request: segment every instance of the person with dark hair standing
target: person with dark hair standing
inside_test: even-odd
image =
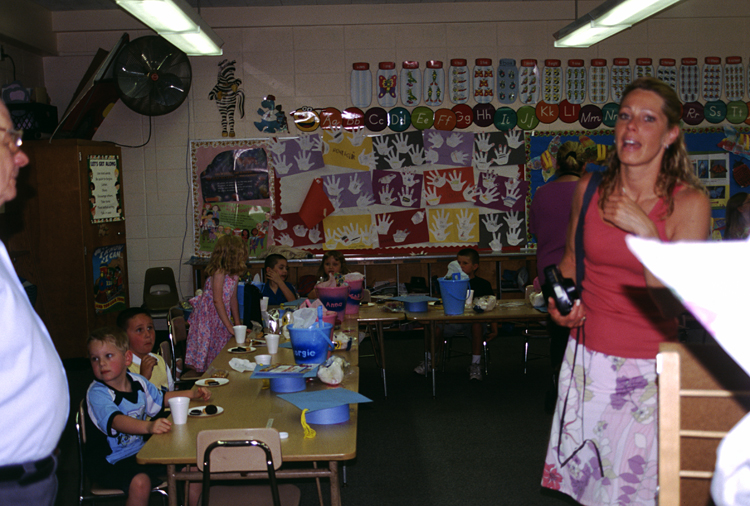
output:
[[[725,228],[724,239],[746,239],[750,234],[750,200],[746,192],[738,192],[728,200],[726,208],[726,224]]]
[[[57,456],[55,451],[69,414],[69,398],[68,383],[63,365],[47,330],[35,311],[16,273],[4,244],[0,243],[0,321],[3,327],[0,339],[0,381],[3,386],[0,396],[0,418],[4,421],[0,439],[0,502],[3,506],[30,505],[54,505],[57,492]],[[16,180],[20,169],[29,163],[29,157],[21,150],[22,132],[16,131],[4,103],[0,101],[0,206],[16,197]]]
[[[563,277],[576,279],[576,266],[584,264],[581,299],[565,317],[557,309],[552,296],[548,300],[550,315],[557,324],[572,329],[561,368],[559,390],[542,481],[544,487],[559,490],[584,505],[656,504],[657,480],[657,395],[655,359],[660,343],[677,339],[677,316],[682,310],[681,304],[629,251],[624,240],[628,234],[665,241],[706,240],[709,234],[710,206],[705,190],[693,173],[680,128],[681,104],[673,89],[655,78],[639,78],[625,89],[615,126],[615,148],[598,185],[592,185],[593,197],[584,209],[583,200],[593,174],[585,174],[575,190],[565,253],[559,265]],[[577,251],[575,236],[579,226],[583,227],[582,251]]]
[[[531,204],[529,216],[529,227],[537,241],[537,263],[539,283],[544,283],[544,268],[550,265],[558,265],[562,259],[565,249],[566,235],[569,222],[573,193],[585,167],[584,151],[580,143],[568,140],[557,151],[557,169],[554,180],[538,188],[535,193]],[[570,332],[568,328],[559,326],[550,318],[547,322],[547,328],[550,338],[550,360],[553,372],[551,384],[545,399],[545,408],[548,412],[552,411],[557,394],[557,379],[564,352]]]

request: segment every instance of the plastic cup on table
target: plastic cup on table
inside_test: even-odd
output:
[[[263,311],[267,311],[268,307],[269,297],[263,297],[260,302],[260,310]]]
[[[255,360],[258,365],[261,366],[266,366],[271,364],[271,362],[272,358],[270,354],[260,354],[255,356]]]
[[[179,396],[168,399],[168,403],[172,414],[173,423],[177,425],[187,424],[188,411],[190,402],[190,397]]]
[[[267,334],[265,337],[267,345],[268,353],[272,355],[278,353],[278,348],[280,336],[277,334]]]
[[[237,325],[233,327],[235,337],[237,345],[241,345],[245,343],[247,332],[247,326],[243,325]]]

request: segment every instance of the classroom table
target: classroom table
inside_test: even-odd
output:
[[[384,391],[384,397],[387,397],[386,364],[383,325],[386,323],[400,322],[405,320],[405,315],[403,311],[392,312],[385,309],[383,305],[369,304],[361,305],[358,313],[346,315],[346,319],[342,327],[349,325],[352,319],[356,317],[357,324],[364,324],[375,327],[375,335],[371,337],[373,341],[373,351],[375,355],[376,362],[380,365]]]
[[[211,417],[200,418],[190,417],[185,425],[173,425],[169,433],[152,436],[136,456],[139,464],[166,464],[170,506],[177,506],[177,480],[201,481],[203,475],[199,472],[182,471],[184,465],[196,465],[196,438],[199,431],[210,429],[272,427],[290,435],[281,445],[283,462],[312,462],[314,467],[308,468],[284,469],[284,465],[276,472],[278,478],[328,478],[330,482],[331,505],[337,506],[341,504],[339,476],[339,462],[354,459],[356,454],[358,404],[350,404],[350,421],[333,425],[311,425],[317,433],[314,439],[304,439],[300,409],[281,398],[268,388],[262,388],[263,380],[250,378],[251,372],[241,373],[233,370],[228,364],[231,359],[237,357],[253,361],[253,356],[258,353],[267,353],[265,347],[258,347],[257,352],[246,354],[231,354],[227,351],[237,345],[232,339],[213,362],[204,377],[210,376],[212,368],[229,371],[227,384],[211,388],[212,398],[207,402],[191,401],[191,407],[211,403],[224,409],[224,413]],[[359,383],[358,350],[355,345],[350,351],[334,353],[340,354],[350,362],[341,386],[357,392]],[[294,360],[291,348],[279,348],[279,353],[273,356],[272,363],[293,364]],[[316,377],[307,387],[307,391],[329,388]],[[263,478],[267,473],[256,473],[255,478]],[[317,467],[317,462],[327,462],[326,466]]]
[[[493,310],[480,313],[466,309],[462,315],[446,315],[442,306],[431,305],[426,312],[405,312],[406,320],[419,322],[427,325],[430,339],[430,352],[433,359],[429,361],[432,372],[432,394],[436,397],[436,329],[438,324],[463,323],[522,322],[526,323],[546,320],[548,314],[537,310],[523,300],[511,300],[509,301],[498,301],[497,305]],[[428,362],[425,356],[425,363]]]

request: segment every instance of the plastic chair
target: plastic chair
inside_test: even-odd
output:
[[[445,370],[445,366],[452,354],[452,342],[453,338],[467,338],[471,346],[472,338],[473,337],[462,332],[461,333],[455,334],[449,336],[443,335],[442,366],[443,373]],[[488,371],[489,358],[488,343],[490,342],[484,334],[482,342],[482,358],[484,366],[484,374],[487,375]],[[462,353],[466,355],[471,353]]]
[[[79,461],[80,476],[79,483],[79,506],[86,501],[93,503],[97,500],[126,497],[124,490],[104,488],[99,486],[94,482],[89,479],[85,469],[84,451],[86,443],[86,429],[85,400],[81,400],[80,405],[75,417],[75,426],[77,434]],[[167,483],[165,482],[152,489],[152,494],[156,493],[161,494],[162,504],[166,504],[166,500],[168,496],[166,491]]]
[[[145,275],[143,297],[143,307],[147,309],[151,314],[152,318],[166,318],[168,310],[179,303],[179,294],[172,269],[168,267],[156,267],[147,269]]]
[[[198,433],[197,440],[197,457],[198,467],[203,473],[202,506],[232,504],[239,504],[257,506],[265,505],[284,506],[295,506],[299,504],[301,495],[298,487],[291,484],[278,485],[275,472],[281,465],[281,444],[278,431],[274,429],[255,428],[247,429],[206,430]],[[241,479],[249,472],[264,472],[268,473],[269,485],[247,485],[243,484],[221,485],[212,485],[212,479]]]

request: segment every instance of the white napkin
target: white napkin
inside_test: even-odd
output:
[[[236,371],[241,372],[254,371],[257,364],[246,359],[232,358],[229,362],[229,366]]]

